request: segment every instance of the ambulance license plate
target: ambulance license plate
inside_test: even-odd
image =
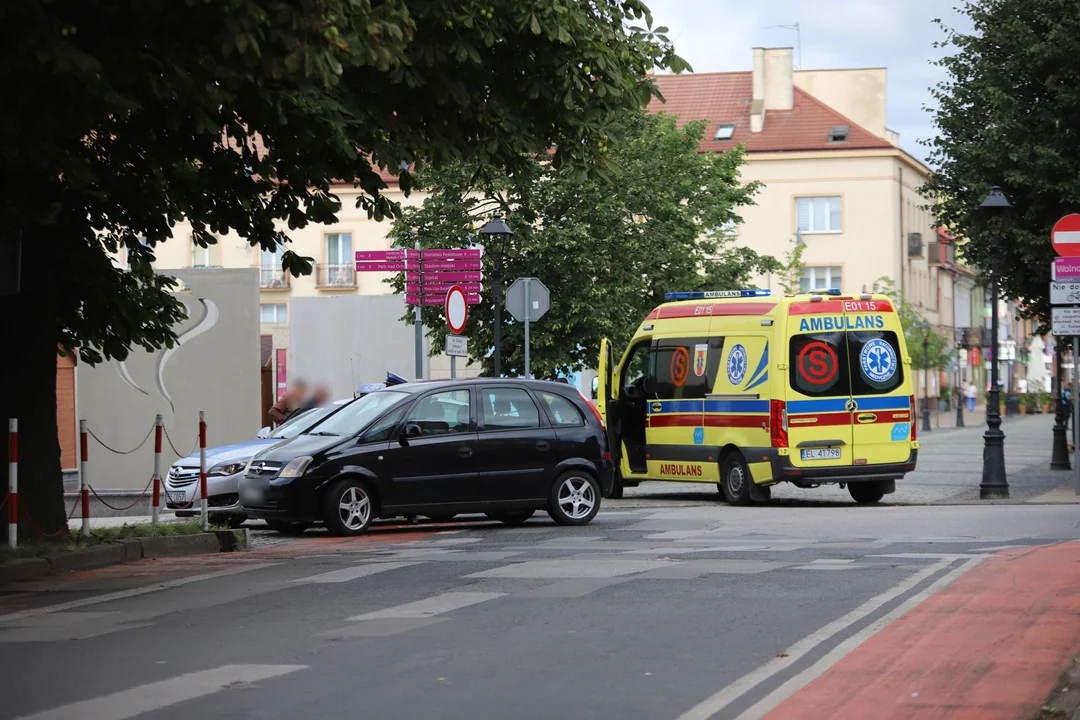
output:
[[[808,460],[820,460],[841,459],[841,448],[821,448],[819,449],[805,449],[801,450],[801,459],[805,461]]]
[[[187,504],[186,492],[180,491],[170,491],[166,493],[168,502],[175,504]]]

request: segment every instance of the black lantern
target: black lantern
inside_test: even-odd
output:
[[[989,275],[991,295],[991,374],[987,408],[987,429],[984,435],[984,459],[982,480],[980,486],[980,499],[1008,499],[1009,493],[1004,456],[1004,434],[1001,429],[999,374],[999,330],[998,305],[1001,252],[1004,239],[1004,219],[1012,207],[999,186],[994,186],[979,206],[987,221],[990,237],[990,271]]]
[[[494,266],[494,275],[492,283],[494,304],[494,325],[493,330],[494,352],[494,376],[501,377],[502,290],[502,284],[503,262],[506,250],[505,244],[513,234],[511,230],[499,214],[495,216],[481,228],[480,233],[493,240],[490,244],[485,241],[485,249],[493,254]]]

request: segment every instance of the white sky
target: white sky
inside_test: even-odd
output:
[[[968,30],[966,19],[955,13],[953,0],[645,0],[654,15],[654,26],[668,26],[676,51],[690,63],[696,73],[751,70],[752,47],[797,47],[795,31],[767,26],[800,24],[802,69],[824,69],[870,67],[888,67],[888,126],[901,134],[901,147],[923,160],[927,149],[918,143],[935,131],[925,107],[932,102],[929,88],[945,77],[941,70],[930,63],[944,52],[932,46],[944,37],[941,29],[931,21],[940,17],[951,26]],[[798,67],[798,49],[794,60]]]

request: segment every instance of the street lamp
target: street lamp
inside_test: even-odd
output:
[[[984,435],[983,473],[980,488],[980,499],[1008,499],[1009,493],[1004,457],[1004,434],[1001,430],[1000,397],[998,372],[999,350],[999,323],[997,307],[998,303],[1001,246],[1003,239],[1003,220],[1011,208],[1011,204],[998,186],[993,186],[980,205],[980,209],[987,218],[990,238],[991,338],[991,378],[987,409],[987,429]]]
[[[502,295],[502,268],[504,249],[503,244],[514,234],[499,214],[497,214],[478,231],[483,235],[487,236],[495,241],[493,289],[494,309],[494,325],[493,329],[494,351],[494,373],[495,377],[501,377],[501,369]]]
[[[923,387],[924,393],[922,411],[922,432],[932,432],[930,414],[928,393],[929,365],[928,353],[929,349],[929,335],[931,328],[927,321],[923,320],[919,326],[922,332],[922,342],[924,353],[924,368]]]

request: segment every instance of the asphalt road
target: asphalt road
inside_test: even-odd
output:
[[[901,609],[924,598],[993,552],[1080,538],[1073,506],[795,507],[734,508],[718,504],[619,507],[612,502],[588,528],[561,528],[540,515],[518,529],[483,521],[379,529],[363,538],[339,540],[316,531],[286,542],[261,530],[259,548],[246,553],[151,561],[0,587],[0,717],[90,720],[224,718],[638,718],[759,717],[814,678],[840,648],[874,633]]]

